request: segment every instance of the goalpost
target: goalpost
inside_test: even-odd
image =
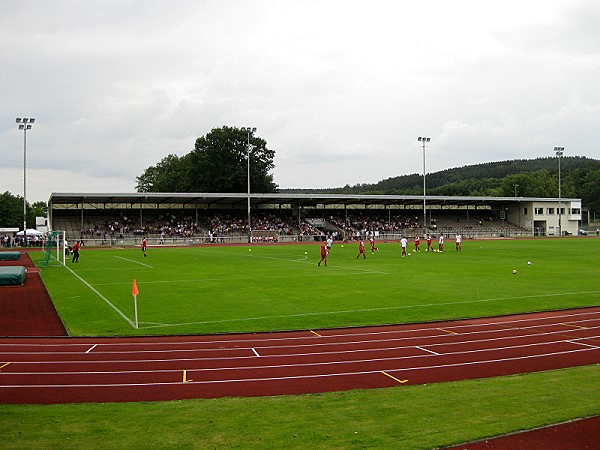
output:
[[[65,265],[67,254],[67,244],[64,231],[54,231],[48,233],[46,239],[44,247],[44,255],[41,261],[42,267],[47,267],[51,260],[54,260],[61,264]]]

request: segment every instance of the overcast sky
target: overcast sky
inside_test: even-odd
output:
[[[423,172],[423,154],[417,136],[431,137],[426,153],[426,172],[492,161],[553,156],[553,146],[565,146],[565,154],[600,158],[600,3],[596,0],[415,1],[293,0],[189,0],[24,0],[3,2],[0,17],[0,190],[23,196],[23,132],[18,130],[15,117],[35,117],[36,122],[27,135],[27,201],[47,200],[51,192],[134,192],[136,176],[168,154],[184,155],[193,149],[195,139],[220,126],[254,126],[276,153],[274,179],[280,188],[318,188],[370,183],[400,175]]]

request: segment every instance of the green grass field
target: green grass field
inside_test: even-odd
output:
[[[447,243],[444,253],[419,252],[402,259],[398,242],[378,243],[379,251],[357,260],[357,244],[333,245],[327,267],[318,267],[319,244],[256,246],[209,246],[178,248],[150,248],[145,259],[139,249],[82,249],[80,263],[54,264],[42,270],[42,277],[61,316],[71,335],[131,335],[242,332],[322,328],[430,321],[598,305],[600,298],[597,271],[600,261],[600,240],[592,238],[512,240],[478,240],[465,242],[461,253],[455,252],[453,242]],[[135,278],[140,292],[137,298],[139,329],[134,329],[134,305],[131,287]]]

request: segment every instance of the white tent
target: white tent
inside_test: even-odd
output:
[[[28,229],[27,228],[26,233],[28,236],[39,236],[43,235],[43,233],[37,230],[33,229]],[[23,232],[22,230],[16,234],[19,236],[23,236]]]

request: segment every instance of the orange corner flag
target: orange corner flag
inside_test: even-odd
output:
[[[137,286],[136,279],[133,279],[132,294],[134,297],[138,295],[139,293],[138,287]]]

